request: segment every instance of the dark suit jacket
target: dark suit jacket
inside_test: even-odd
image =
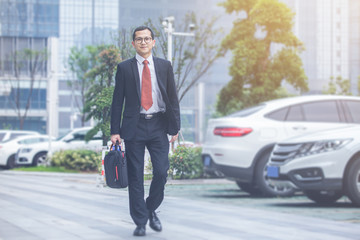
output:
[[[133,139],[136,133],[137,126],[140,116],[141,103],[140,80],[136,58],[134,57],[118,64],[115,80],[116,80],[111,109],[111,134],[120,134],[121,138],[127,140]],[[180,115],[179,104],[176,92],[173,69],[169,61],[159,58],[153,57],[155,70],[158,84],[164,101],[166,105],[166,109],[165,116],[167,121],[166,132],[171,135],[176,135],[180,129]]]

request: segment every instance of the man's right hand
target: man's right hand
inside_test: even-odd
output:
[[[111,135],[111,140],[112,144],[114,144],[115,146],[117,140],[120,144],[121,143],[121,139],[119,134],[113,134],[115,135]]]

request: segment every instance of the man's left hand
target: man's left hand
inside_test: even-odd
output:
[[[178,137],[178,134],[177,134],[173,136],[172,136],[169,142],[172,143],[176,141]]]

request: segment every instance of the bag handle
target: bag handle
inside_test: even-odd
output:
[[[115,150],[117,150],[121,151],[121,147],[119,141],[117,140],[115,145],[113,144],[111,144],[110,151]],[[114,146],[114,149],[113,148]]]

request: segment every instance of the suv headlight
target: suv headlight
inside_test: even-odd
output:
[[[304,143],[301,145],[296,153],[293,158],[303,157],[305,156],[322,153],[337,150],[341,148],[352,141],[354,139],[336,139],[334,140],[326,140],[314,142],[310,142]]]
[[[30,148],[23,148],[22,150],[21,148],[21,153],[27,153],[32,151],[32,149]]]

